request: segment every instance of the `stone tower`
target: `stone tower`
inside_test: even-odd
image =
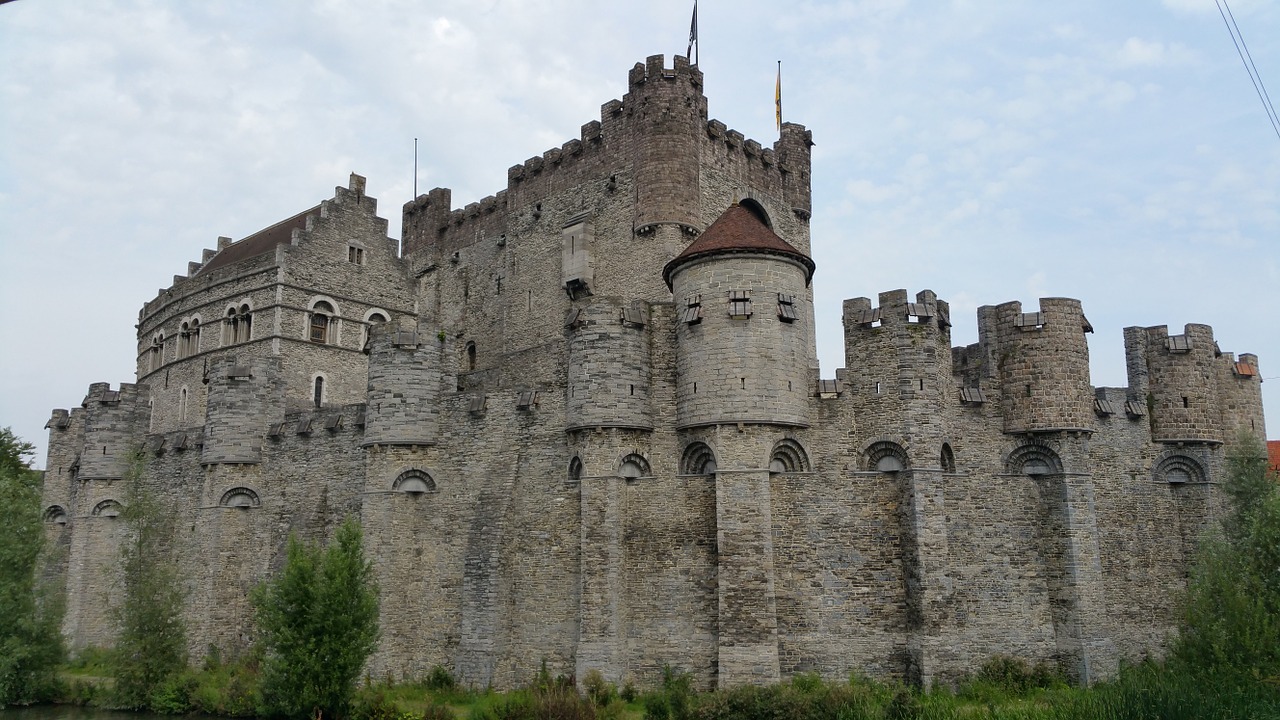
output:
[[[796,310],[797,299],[805,293],[815,267],[813,261],[777,236],[758,207],[735,203],[664,269],[664,277],[672,291],[676,308],[676,428],[687,440],[682,474],[715,474],[719,570],[718,681],[721,686],[777,680],[780,676],[771,509],[770,473],[775,451],[790,429],[808,427],[808,362],[806,319]],[[702,448],[705,455],[689,454],[692,448]]]

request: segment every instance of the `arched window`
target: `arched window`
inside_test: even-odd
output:
[[[324,301],[318,301],[313,305],[310,323],[310,341],[321,344],[328,344],[330,340],[331,323],[334,312],[333,306],[329,303]]]
[[[240,306],[238,316],[238,323],[236,337],[236,342],[246,342],[252,339],[252,310],[249,304],[245,303]]]
[[[179,333],[177,357],[182,358],[190,354],[190,346],[191,326],[188,321],[183,321],[180,326]]]
[[[714,454],[710,447],[701,442],[695,442],[688,445],[682,454],[681,465],[681,473],[687,475],[714,475],[717,471],[717,466]]]
[[[866,451],[866,465],[869,470],[884,473],[896,473],[907,469],[910,465],[908,457],[904,449],[895,442],[885,440],[873,443]]]
[[[323,376],[317,375],[313,381],[313,402],[315,408],[322,408],[325,398],[325,382]]]
[[[400,492],[417,495],[418,494],[436,492],[438,487],[432,477],[424,471],[417,469],[410,469],[400,474],[393,483],[393,490]]]
[[[225,507],[242,508],[246,509],[260,507],[261,503],[257,493],[251,489],[246,487],[235,487],[225,492],[220,499],[219,505]]]
[[[188,390],[186,386],[183,386],[179,392],[178,418],[180,423],[185,423],[187,419],[188,399]]]
[[[367,316],[364,334],[364,339],[362,343],[362,347],[368,348],[372,332],[374,327],[385,323],[389,320],[386,315],[379,311],[373,311]]]
[[[100,502],[92,509],[92,516],[99,517],[114,518],[119,516],[122,512],[123,508],[119,502],[111,499],[107,499]]]
[[[476,369],[476,346],[473,341],[469,341],[466,346],[467,364],[468,370],[473,371]]]
[[[651,473],[648,461],[643,456],[633,453],[624,457],[620,463],[619,472],[619,476],[631,480],[642,477],[649,477]]]
[[[67,516],[63,507],[59,505],[52,505],[45,510],[43,517],[45,522],[60,525],[66,525],[67,521]]]
[[[583,465],[579,457],[576,456],[571,459],[569,466],[567,480],[571,483],[580,483],[583,471]]]
[[[810,470],[807,455],[799,443],[791,439],[783,439],[775,445],[770,457],[769,472],[774,473],[806,472]]]
[[[149,357],[149,371],[153,371],[157,370],[162,366],[163,358],[164,332],[161,332],[153,337]]]
[[[224,322],[223,331],[223,345],[228,345],[238,342],[239,335],[238,328],[239,322],[236,308],[233,306],[228,308]]]
[[[956,469],[954,453],[949,443],[944,443],[941,448],[939,466],[944,473],[952,474],[956,474]]]

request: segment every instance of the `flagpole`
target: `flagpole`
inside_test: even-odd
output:
[[[686,58],[691,61],[693,65],[697,65],[698,61],[696,53],[700,53],[697,31],[697,0],[695,0],[693,8],[688,45],[686,52]]]
[[[413,188],[413,196],[416,200],[418,194],[417,190],[418,170],[418,138],[414,137],[414,165]]]

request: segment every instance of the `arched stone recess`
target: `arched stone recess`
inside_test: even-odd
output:
[[[411,468],[400,473],[392,484],[392,491],[415,495],[438,492],[437,484],[430,474],[423,470],[416,468]]]
[[[390,321],[392,317],[391,313],[381,308],[375,307],[366,311],[363,318],[363,339],[360,347],[366,350],[368,349],[372,332],[374,326],[384,324]]]
[[[882,437],[868,444],[863,453],[864,467],[868,472],[895,473],[909,469],[911,464],[907,453],[904,444],[892,438]]]
[[[651,477],[652,473],[649,462],[643,455],[636,453],[630,453],[619,460],[618,475],[627,480],[634,480],[643,477]]]
[[[1208,482],[1208,472],[1203,462],[1199,459],[1184,452],[1176,450],[1165,450],[1156,460],[1153,466],[1153,479],[1157,482],[1166,483],[1170,485],[1201,484]]]
[[[570,460],[566,478],[566,482],[570,484],[579,484],[582,478],[584,467],[581,459],[576,455]]]
[[[238,486],[230,489],[223,493],[219,501],[219,506],[224,507],[243,509],[257,508],[261,507],[261,502],[259,496],[256,491],[248,487]]]
[[[113,499],[107,499],[101,501],[95,505],[91,512],[92,516],[97,517],[114,518],[119,516],[123,511],[123,506],[117,501]]]
[[[800,473],[811,472],[812,470],[807,454],[802,445],[794,439],[784,438],[775,444],[771,453],[768,465],[770,473]]]
[[[696,441],[686,446],[681,456],[680,475],[714,475],[717,470],[717,464],[714,452],[706,443]]]
[[[957,474],[957,469],[954,451],[950,442],[944,441],[941,446],[939,458],[939,466],[944,474]]]
[[[1005,470],[1007,474],[1014,475],[1038,476],[1045,475],[1060,475],[1065,471],[1060,457],[1053,449],[1044,444],[1032,442],[1017,447],[1005,457]]]
[[[55,504],[47,507],[43,514],[43,518],[44,522],[59,525],[66,525],[68,521],[66,510],[63,506]]]
[[[770,229],[774,228],[772,220],[768,211],[763,203],[755,197],[753,197],[754,193],[748,190],[743,197],[739,199],[739,205],[748,210]]]

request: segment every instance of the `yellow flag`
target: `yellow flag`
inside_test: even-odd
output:
[[[777,130],[781,132],[782,116],[782,103],[781,84],[780,61],[779,59],[778,64],[777,76],[775,90],[776,120]]]

